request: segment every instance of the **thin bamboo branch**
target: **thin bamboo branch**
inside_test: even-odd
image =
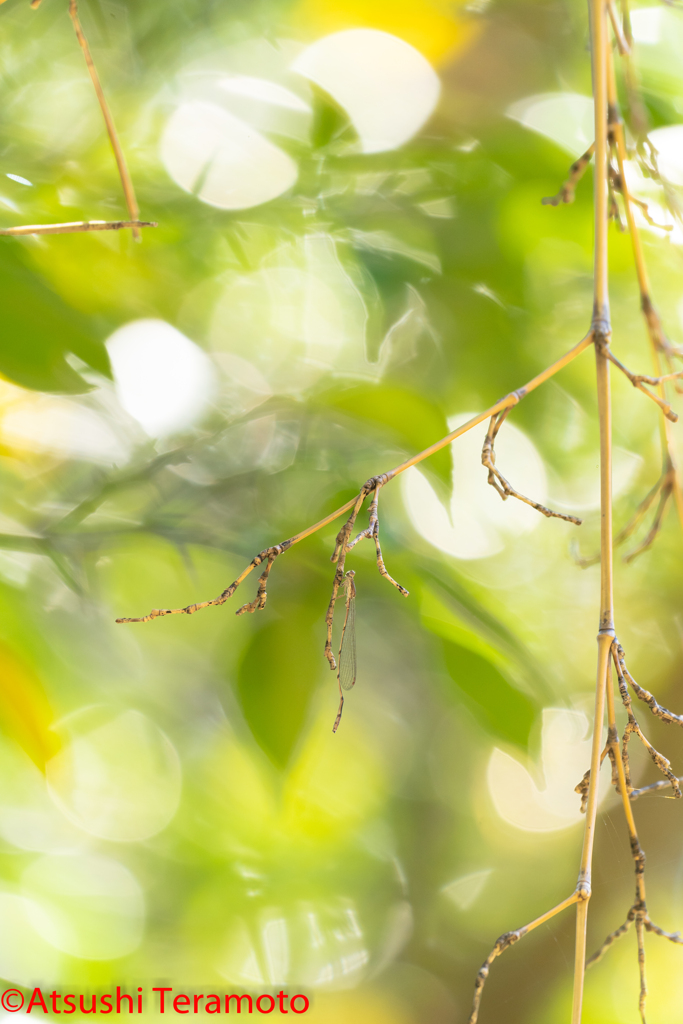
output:
[[[91,78],[114,154],[132,229],[133,238],[138,242],[141,238],[137,223],[139,219],[139,209],[133,184],[119,139],[114,120],[102,88],[86,37],[83,31],[78,14],[78,0],[69,0],[69,14]]]
[[[329,515],[276,546],[265,549],[255,556],[233,583],[216,598],[175,609],[154,609],[147,615],[133,618],[129,617],[116,619],[117,623],[147,622],[159,617],[175,614],[192,614],[205,608],[225,604],[248,575],[274,552],[276,557],[296,544],[324,528],[355,506],[361,494],[365,497],[378,486],[382,487],[391,480],[411,467],[420,463],[493,415],[517,404],[521,399],[551,378],[589,347],[593,339],[590,333],[576,345],[525,385],[501,399],[488,409],[472,418],[429,447],[405,461],[387,473],[372,478],[366,482],[360,492]]]
[[[492,963],[502,953],[531,931],[548,921],[581,899],[579,894],[576,890],[572,895],[533,921],[517,930],[505,933],[498,938],[491,952],[480,969],[477,976],[472,1010],[467,1024],[477,1024],[478,1015],[484,986],[488,977]]]
[[[135,220],[127,221],[88,221],[47,224],[25,225],[7,228],[0,228],[0,235],[5,236],[45,235],[112,230],[119,230],[129,228],[139,229],[147,227],[154,227],[158,226],[156,222],[147,222]]]

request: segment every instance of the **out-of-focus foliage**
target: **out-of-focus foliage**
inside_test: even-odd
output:
[[[257,2],[81,0],[82,17],[122,137],[144,218],[159,222],[137,246],[124,232],[0,239],[2,330],[0,350],[0,770],[0,976],[13,984],[104,986],[165,978],[178,990],[305,991],[317,1022],[432,1024],[465,1018],[476,971],[496,936],[556,903],[573,886],[579,829],[576,797],[594,670],[598,569],[579,570],[568,551],[572,539],[591,555],[598,538],[597,428],[590,353],[516,408],[497,444],[500,468],[525,494],[586,519],[580,530],[496,495],[479,461],[483,427],[381,492],[381,535],[388,570],[411,592],[407,600],[380,578],[367,540],[348,555],[357,586],[359,678],[333,737],[338,692],[322,655],[335,523],[276,560],[264,611],[235,618],[234,611],[255,594],[256,572],[224,607],[121,627],[113,618],[215,597],[259,551],[327,515],[372,475],[389,469],[527,380],[584,335],[591,314],[591,171],[568,208],[543,206],[585,144],[585,109],[590,90],[584,5],[567,0],[384,2],[345,0],[261,0]],[[118,178],[65,2],[8,0],[1,8],[0,212],[5,225],[124,217]],[[620,634],[637,678],[681,710],[681,531],[670,514],[654,549],[616,572]],[[571,921],[544,927],[499,962],[487,988],[481,1021],[544,1022],[563,1013],[570,992]],[[679,10],[647,6],[633,15],[645,99],[672,181],[683,181]],[[616,520],[622,526],[660,472],[657,410],[623,380],[614,380]],[[683,916],[680,807],[641,800],[654,917],[673,931]],[[620,923],[631,898],[632,870],[625,829],[607,794],[598,836],[593,942]],[[650,368],[626,235],[610,233],[615,350],[635,370]],[[656,299],[672,340],[682,341],[683,238],[676,228],[644,233]],[[590,975],[586,1021],[634,1020],[637,986],[629,940]],[[681,1021],[679,950],[652,946],[652,1019]],[[651,733],[683,774],[681,742],[654,722]],[[667,216],[657,185],[634,172],[634,189]],[[651,766],[633,758],[637,778],[650,781]]]

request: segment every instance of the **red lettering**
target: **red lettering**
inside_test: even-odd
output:
[[[39,1003],[44,1013],[48,1014],[48,1008],[44,999],[40,988],[35,988],[33,992],[26,1012],[31,1013],[33,1008],[36,1003]]]
[[[57,1013],[61,1013],[61,1010],[58,1010],[56,1005],[57,1001],[62,997],[57,994],[55,989],[50,995],[50,1000],[51,998],[53,1012]]]
[[[69,1014],[75,1012],[76,1008],[74,1000],[75,1000],[75,995],[69,994],[64,997],[64,1002],[66,1009],[62,1012]]]
[[[205,1006],[206,1013],[221,1013],[221,1004],[220,997],[214,994],[210,994],[207,998],[206,1008]]]
[[[279,1003],[280,1013],[288,1013],[289,1011],[284,1007],[284,1003],[288,998],[281,989],[277,996]]]
[[[241,1014],[241,1003],[243,999],[248,1000],[249,1009],[248,1012],[253,1013],[253,1005],[251,995],[236,996],[238,995],[226,995],[225,1000],[226,1013],[230,1013],[230,1006],[229,1004],[231,999],[236,999],[238,1004],[237,1012]]]
[[[133,1000],[131,996],[127,994],[122,994],[120,986],[117,986],[116,997],[116,1013],[121,1014],[121,1006],[122,1000],[127,1000],[129,1008],[128,1012],[133,1014]]]
[[[160,992],[160,1003],[159,1012],[164,1014],[165,1010],[165,992],[172,992],[172,987],[163,988],[152,988],[153,992]]]
[[[261,1013],[269,1013],[273,1011],[275,1007],[275,999],[271,995],[267,994],[263,994],[258,997],[256,1001],[257,1010]],[[269,1009],[265,1010],[260,1005],[262,999],[269,999],[271,1004]]]
[[[290,1002],[290,1006],[293,1012],[298,1013],[302,1013],[306,1012],[309,1008],[310,1004],[308,998],[301,994],[297,994],[291,998]],[[294,1004],[296,999],[302,999],[306,1005],[301,1010],[297,1010]]]
[[[109,994],[105,994],[100,997],[100,1004],[106,1008],[100,1010],[100,1014],[106,1014],[111,1013],[113,1009],[112,1002],[112,996]]]
[[[137,1001],[138,1005],[137,1010],[138,1014],[142,1014],[142,988],[138,986],[138,997]]]
[[[91,1000],[91,1005],[90,1009],[86,1009],[84,1003],[84,999],[83,995],[80,995],[79,998],[80,1011],[85,1014],[96,1013],[96,995],[92,995]]]
[[[176,1013],[188,1013],[190,1009],[181,1009],[179,1005],[179,1001],[184,1001],[182,1004],[189,1008],[190,1000],[188,996],[180,994],[174,998],[173,1003],[173,1007]]]
[[[193,998],[194,998],[194,1008],[193,1012],[196,1014],[199,1012],[198,1001],[204,999],[204,994],[197,995],[196,993]]]

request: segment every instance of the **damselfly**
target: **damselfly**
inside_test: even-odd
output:
[[[340,703],[338,713],[332,730],[335,734],[341,719],[344,703],[343,691],[352,689],[356,681],[357,663],[356,654],[355,615],[355,605],[356,591],[354,579],[356,573],[352,569],[345,574],[342,585],[345,593],[345,615],[341,633],[337,674],[340,697]]]

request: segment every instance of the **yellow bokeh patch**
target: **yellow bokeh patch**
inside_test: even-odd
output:
[[[478,32],[478,23],[459,13],[464,10],[465,0],[423,0],[419,3],[409,0],[298,0],[291,16],[294,26],[314,38],[350,28],[373,28],[396,35],[412,45],[433,63],[439,64],[468,45]]]
[[[40,770],[44,771],[46,762],[58,752],[60,744],[57,734],[50,728],[54,720],[54,715],[39,679],[31,668],[5,645],[0,643],[0,731],[18,743]]]

